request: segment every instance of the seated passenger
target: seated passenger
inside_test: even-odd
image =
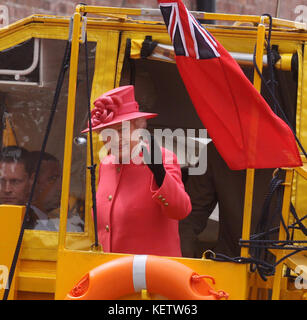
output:
[[[33,181],[32,168],[29,158],[30,153],[26,149],[16,146],[9,146],[2,149],[0,156],[0,204],[17,205],[26,205],[27,201],[28,201],[30,189]],[[26,221],[26,228],[31,229],[35,226],[37,218],[33,211],[31,209]]]
[[[45,152],[42,159],[40,170],[37,180],[32,207],[35,213],[39,218],[38,222],[34,229],[43,230],[58,231],[59,227],[59,218],[61,195],[61,190],[62,172],[60,164],[57,158],[50,154]],[[67,231],[74,232],[82,232],[84,223],[78,214],[69,212],[68,216]],[[35,164],[34,173],[35,174],[36,167],[40,156],[40,151],[32,151],[31,156],[32,162]]]
[[[92,111],[91,123],[93,130],[101,133],[102,137],[110,146],[115,145],[110,154],[104,157],[100,165],[97,195],[98,237],[104,251],[109,252],[140,254],[151,254],[167,256],[181,256],[180,242],[178,230],[178,220],[185,218],[191,212],[191,205],[189,197],[185,191],[181,178],[181,171],[175,155],[170,151],[156,146],[155,151],[162,156],[162,164],[150,161],[153,157],[153,141],[150,149],[145,143],[143,147],[135,130],[145,126],[145,118],[153,118],[157,114],[139,112],[138,104],[134,99],[134,86],[123,86],[105,93],[94,102],[95,107]],[[116,133],[113,140],[107,133],[108,128],[110,133]]]

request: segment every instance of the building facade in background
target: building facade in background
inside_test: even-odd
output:
[[[195,10],[208,4],[208,2],[212,2],[216,12],[225,13],[260,15],[267,12],[273,16],[307,23],[307,0],[218,0],[191,0],[183,0],[189,10]],[[33,14],[39,14],[70,15],[73,13],[76,6],[81,1],[77,0],[2,0],[0,7],[0,27],[2,27]],[[157,8],[157,0],[88,0],[84,2],[89,5],[95,5],[119,7],[150,8]]]

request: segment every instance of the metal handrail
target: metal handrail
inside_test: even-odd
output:
[[[115,15],[140,16],[153,17],[162,15],[160,9],[144,8],[132,8],[110,7],[102,7],[94,6],[78,5],[77,11],[81,12],[85,12],[94,14],[107,16],[111,15],[113,18]],[[210,20],[237,21],[244,22],[248,22],[257,24],[262,23],[269,24],[269,17],[264,17],[253,15],[225,14],[223,13],[214,13],[195,11],[190,11],[197,19]],[[307,25],[304,23],[277,18],[273,18],[273,27],[281,27],[292,28],[300,30],[307,30]]]
[[[16,80],[19,80],[21,75],[22,76],[27,75],[34,71],[38,64],[39,60],[39,39],[37,38],[34,39],[34,44],[33,59],[32,64],[27,68],[22,70],[4,69],[0,69],[0,75],[14,75]]]

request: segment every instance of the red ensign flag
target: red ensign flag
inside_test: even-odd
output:
[[[287,124],[276,115],[244,74],[239,65],[212,35],[206,29],[202,27],[188,11],[181,0],[158,0],[162,14],[174,47],[177,66],[190,97],[199,116],[219,152],[230,168],[234,170],[239,170],[249,168],[263,168],[296,167],[302,164],[294,136]]]

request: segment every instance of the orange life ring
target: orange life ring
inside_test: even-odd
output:
[[[205,280],[207,277],[215,283],[214,279],[209,276],[200,276],[190,268],[176,261],[170,259],[147,255],[134,255],[113,260],[97,267],[88,272],[73,288],[67,295],[65,299],[72,300],[115,300],[119,298],[145,289],[150,293],[159,294],[171,300],[217,300],[223,298],[228,298],[228,294],[221,290],[216,292]]]

